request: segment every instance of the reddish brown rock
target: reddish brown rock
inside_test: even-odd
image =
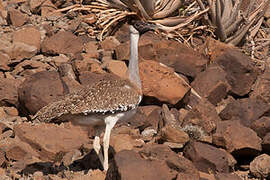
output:
[[[141,147],[143,144],[144,143],[139,141],[134,138],[130,136],[132,135],[126,134],[115,134],[113,133],[110,138],[111,138],[110,143],[110,144],[114,149],[116,153],[117,153],[123,150],[133,150],[137,147]]]
[[[20,84],[19,80],[11,79],[3,78],[5,79],[0,79],[0,106],[8,106],[13,105],[17,106],[19,104],[18,101],[18,92],[17,92],[19,84]]]
[[[18,27],[23,25],[28,21],[29,17],[25,14],[21,12],[20,11],[15,9],[12,9],[8,11],[8,19],[11,23],[13,26]]]
[[[39,52],[40,47],[41,37],[39,30],[37,28],[29,26],[22,29],[18,30],[13,33],[13,42],[15,43],[20,42],[31,46],[35,46]]]
[[[205,45],[207,50],[207,55],[209,56],[211,61],[214,62],[215,62],[216,58],[219,58],[217,57],[222,56],[223,53],[228,50],[236,50],[238,49],[234,46],[233,45],[224,43],[218,40],[216,40],[211,37],[208,37],[207,36]]]
[[[199,100],[198,104],[196,104],[192,105],[192,109],[187,113],[183,121],[183,126],[191,124],[191,125],[195,125],[201,127],[205,132],[209,133],[216,129],[216,125],[220,120],[220,119],[216,111],[214,106],[205,99],[203,99],[203,98]]]
[[[120,42],[113,36],[108,36],[110,37],[105,37],[107,38],[100,43],[102,49],[106,50],[110,50],[111,51],[115,49],[119,44],[120,46]]]
[[[249,57],[242,53],[238,51],[234,50],[227,50],[220,56],[215,60],[224,70],[227,74],[226,78],[231,86],[232,87],[231,92],[239,96],[243,96],[249,93],[251,89],[253,84],[255,81],[257,77],[257,72],[253,66],[251,65],[252,61]]]
[[[1,58],[0,65],[0,70],[8,71],[10,68],[8,65],[10,62],[10,58],[7,54],[0,52],[0,60]]]
[[[238,175],[230,173],[219,173],[215,175],[215,180],[241,180],[243,179],[238,176]]]
[[[90,58],[91,59],[85,59],[85,58],[82,60],[78,60],[74,62],[74,66],[79,73],[80,75],[84,74],[85,71],[90,71],[88,72],[86,73],[95,73],[100,74],[105,73],[101,67],[100,63],[95,60],[94,60]]]
[[[65,127],[52,124],[46,124],[42,123],[34,126],[28,123],[22,123],[14,126],[14,130],[17,137],[19,137],[23,141],[27,143],[34,149],[35,149],[40,156],[41,159],[46,160],[56,160],[56,156],[60,153],[66,153],[72,150],[80,148],[83,144],[89,141],[88,136],[86,131],[83,131],[80,127],[68,126],[70,127]]]
[[[64,94],[64,89],[58,74],[56,71],[43,71],[35,74],[26,79],[22,84],[19,89],[19,96],[21,105],[26,109],[29,113],[34,114],[40,109],[49,103],[58,100],[62,98]],[[52,92],[52,86],[54,90]]]
[[[114,74],[122,78],[127,78],[128,76],[127,77],[128,73],[128,69],[125,63],[126,62],[121,61],[111,60],[105,63],[106,64],[105,66],[108,70],[109,72]]]
[[[8,138],[3,141],[0,141],[0,145],[1,149],[5,152],[6,156],[6,157],[9,161],[13,160],[18,161],[23,160],[27,157],[31,156],[33,157],[37,157],[39,156],[37,152],[33,149],[32,149],[30,145],[26,143],[21,141],[16,135],[15,138]]]
[[[189,141],[189,137],[187,133],[184,132],[184,131],[177,127],[173,127],[169,125],[166,126],[161,129],[161,135],[163,140],[169,142],[178,143],[183,145],[187,142]]]
[[[15,60],[19,61],[24,59],[33,57],[38,51],[38,49],[34,46],[29,45],[21,42],[14,42],[12,45],[4,50],[5,53],[8,54],[11,60]]]
[[[170,67],[174,68],[177,73],[180,73],[193,78],[200,72],[203,70],[208,62],[208,60],[200,54],[192,49],[178,42],[170,40],[163,40],[162,42],[158,42],[153,48],[157,49],[156,55],[157,53],[157,61],[158,61]]]
[[[236,100],[230,103],[220,112],[219,116],[224,120],[229,120],[234,119],[238,120],[244,125],[248,127],[251,127],[252,123],[259,118],[264,114],[270,110],[270,106],[269,105],[260,95],[256,97],[247,98]]]
[[[99,57],[98,46],[96,41],[91,41],[87,43],[85,43],[84,47],[87,54],[87,57],[94,58],[98,59]]]
[[[253,175],[258,178],[263,179],[265,178],[266,179],[270,178],[270,156],[266,154],[264,154],[257,156],[250,164],[250,170]]]
[[[61,16],[61,12],[57,12],[54,10],[58,8],[56,7],[55,6],[50,0],[46,0],[42,2],[41,9],[41,15],[42,17],[57,16]]]
[[[264,73],[257,78],[256,82],[253,87],[253,91],[251,93],[251,97],[255,97],[259,96],[263,98],[267,103],[270,103],[270,68],[266,67]]]
[[[27,77],[34,74],[38,72],[45,71],[52,69],[52,67],[46,63],[40,62],[41,61],[31,60],[24,60],[24,61],[18,64],[12,72],[12,73],[14,76],[19,75],[25,77]]]
[[[70,32],[66,31],[59,31],[59,32],[50,37],[46,37],[43,42],[41,46],[42,52],[46,53],[47,54],[54,54],[52,55],[59,54],[67,54],[71,53],[75,55],[76,54],[82,52],[83,48],[83,44],[82,40]]]
[[[135,180],[140,179],[157,179],[164,180],[171,179],[175,178],[177,173],[171,171],[164,161],[151,161],[143,159],[139,154],[131,150],[123,150],[115,155],[115,164],[116,172],[113,172],[113,166],[111,165],[107,173],[107,178],[112,178],[121,177],[121,179]]]
[[[229,164],[227,156],[225,152],[215,147],[208,144],[203,143],[194,141],[191,141],[184,149],[184,156],[191,160],[197,169],[203,172],[209,172],[209,168],[213,173],[221,172],[219,173],[228,173],[229,171]]]
[[[221,100],[227,96],[227,93],[231,88],[226,78],[226,73],[220,66],[216,65],[211,65],[213,66],[206,67],[208,68],[204,71],[198,74],[195,79],[192,83],[191,85],[194,89],[200,96],[205,98],[214,105],[217,105]]]
[[[261,150],[262,149],[261,144],[262,141],[253,130],[242,125],[239,122],[231,120],[227,120],[229,121],[222,121],[217,123],[217,127],[216,131],[213,135],[213,143],[218,146],[220,146],[224,148],[235,156],[238,157],[247,157],[245,156],[251,157],[258,154]]]
[[[40,0],[30,0],[29,3],[30,9],[32,13],[36,13],[40,12],[40,6],[42,5],[42,1]]]
[[[140,151],[141,156],[149,160],[154,160],[165,161],[167,165],[171,170],[171,171],[175,171],[179,174],[177,174],[177,179],[183,179],[198,180],[199,178],[199,173],[195,166],[193,165],[191,161],[187,159],[183,156],[175,153],[168,147],[164,145],[158,144],[148,144],[150,145],[146,145],[142,151]]]
[[[0,164],[1,168],[2,166],[6,161],[5,154],[0,148]],[[1,173],[0,175],[1,177]]]
[[[270,117],[268,117],[264,116],[257,120],[252,123],[251,128],[256,132],[258,136],[262,138],[269,132],[270,132]]]
[[[265,152],[270,152],[270,132],[269,132],[264,136],[262,144],[262,147]]]
[[[154,61],[144,61],[139,64],[140,70],[140,74],[142,82],[142,86],[143,94],[146,96],[154,97],[161,101],[170,102],[168,103],[175,104],[181,100],[184,96],[190,89],[190,86],[178,75],[170,68],[164,65]]]

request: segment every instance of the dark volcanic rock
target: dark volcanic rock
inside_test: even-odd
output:
[[[235,94],[241,96],[243,96],[249,93],[251,89],[253,84],[255,81],[257,77],[257,73],[254,67],[251,65],[252,61],[249,57],[242,53],[238,51],[234,50],[227,50],[220,56],[215,60],[224,70],[227,74],[226,78],[231,86],[232,87],[231,91]]]
[[[223,151],[213,146],[204,143],[192,141],[184,148],[184,156],[190,159],[192,159],[191,160],[198,170],[208,173],[210,168],[214,173],[220,172],[223,173],[228,173],[229,171],[229,164],[227,156],[227,154]]]

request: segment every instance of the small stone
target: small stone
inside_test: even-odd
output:
[[[270,178],[270,156],[266,154],[262,154],[258,156],[250,163],[250,170],[253,175],[258,178],[263,179],[265,178],[266,179]]]

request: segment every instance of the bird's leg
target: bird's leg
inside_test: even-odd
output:
[[[103,167],[103,163],[104,159],[103,156],[101,152],[100,140],[101,139],[97,136],[96,135],[93,143],[93,147],[96,153],[97,154],[102,165]]]
[[[104,171],[107,171],[108,169],[108,153],[110,137],[111,131],[114,126],[116,123],[118,119],[119,118],[111,117],[110,116],[105,119],[106,128],[105,129],[105,133],[103,138],[103,142],[104,156],[104,164],[103,162]]]

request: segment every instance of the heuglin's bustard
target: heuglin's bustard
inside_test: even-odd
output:
[[[131,24],[129,28],[130,32],[130,47],[129,70],[129,79],[111,78],[104,79],[93,85],[84,88],[67,96],[62,100],[50,104],[44,107],[33,117],[34,121],[43,122],[60,122],[64,119],[79,125],[90,126],[99,126],[106,125],[105,132],[103,140],[104,158],[101,152],[100,140],[98,136],[96,136],[93,143],[94,149],[98,155],[105,171],[108,169],[108,153],[110,134],[112,129],[118,120],[124,120],[130,118],[136,111],[136,109],[142,98],[141,81],[139,76],[138,59],[138,51],[139,31]],[[142,31],[146,31],[142,25]]]

